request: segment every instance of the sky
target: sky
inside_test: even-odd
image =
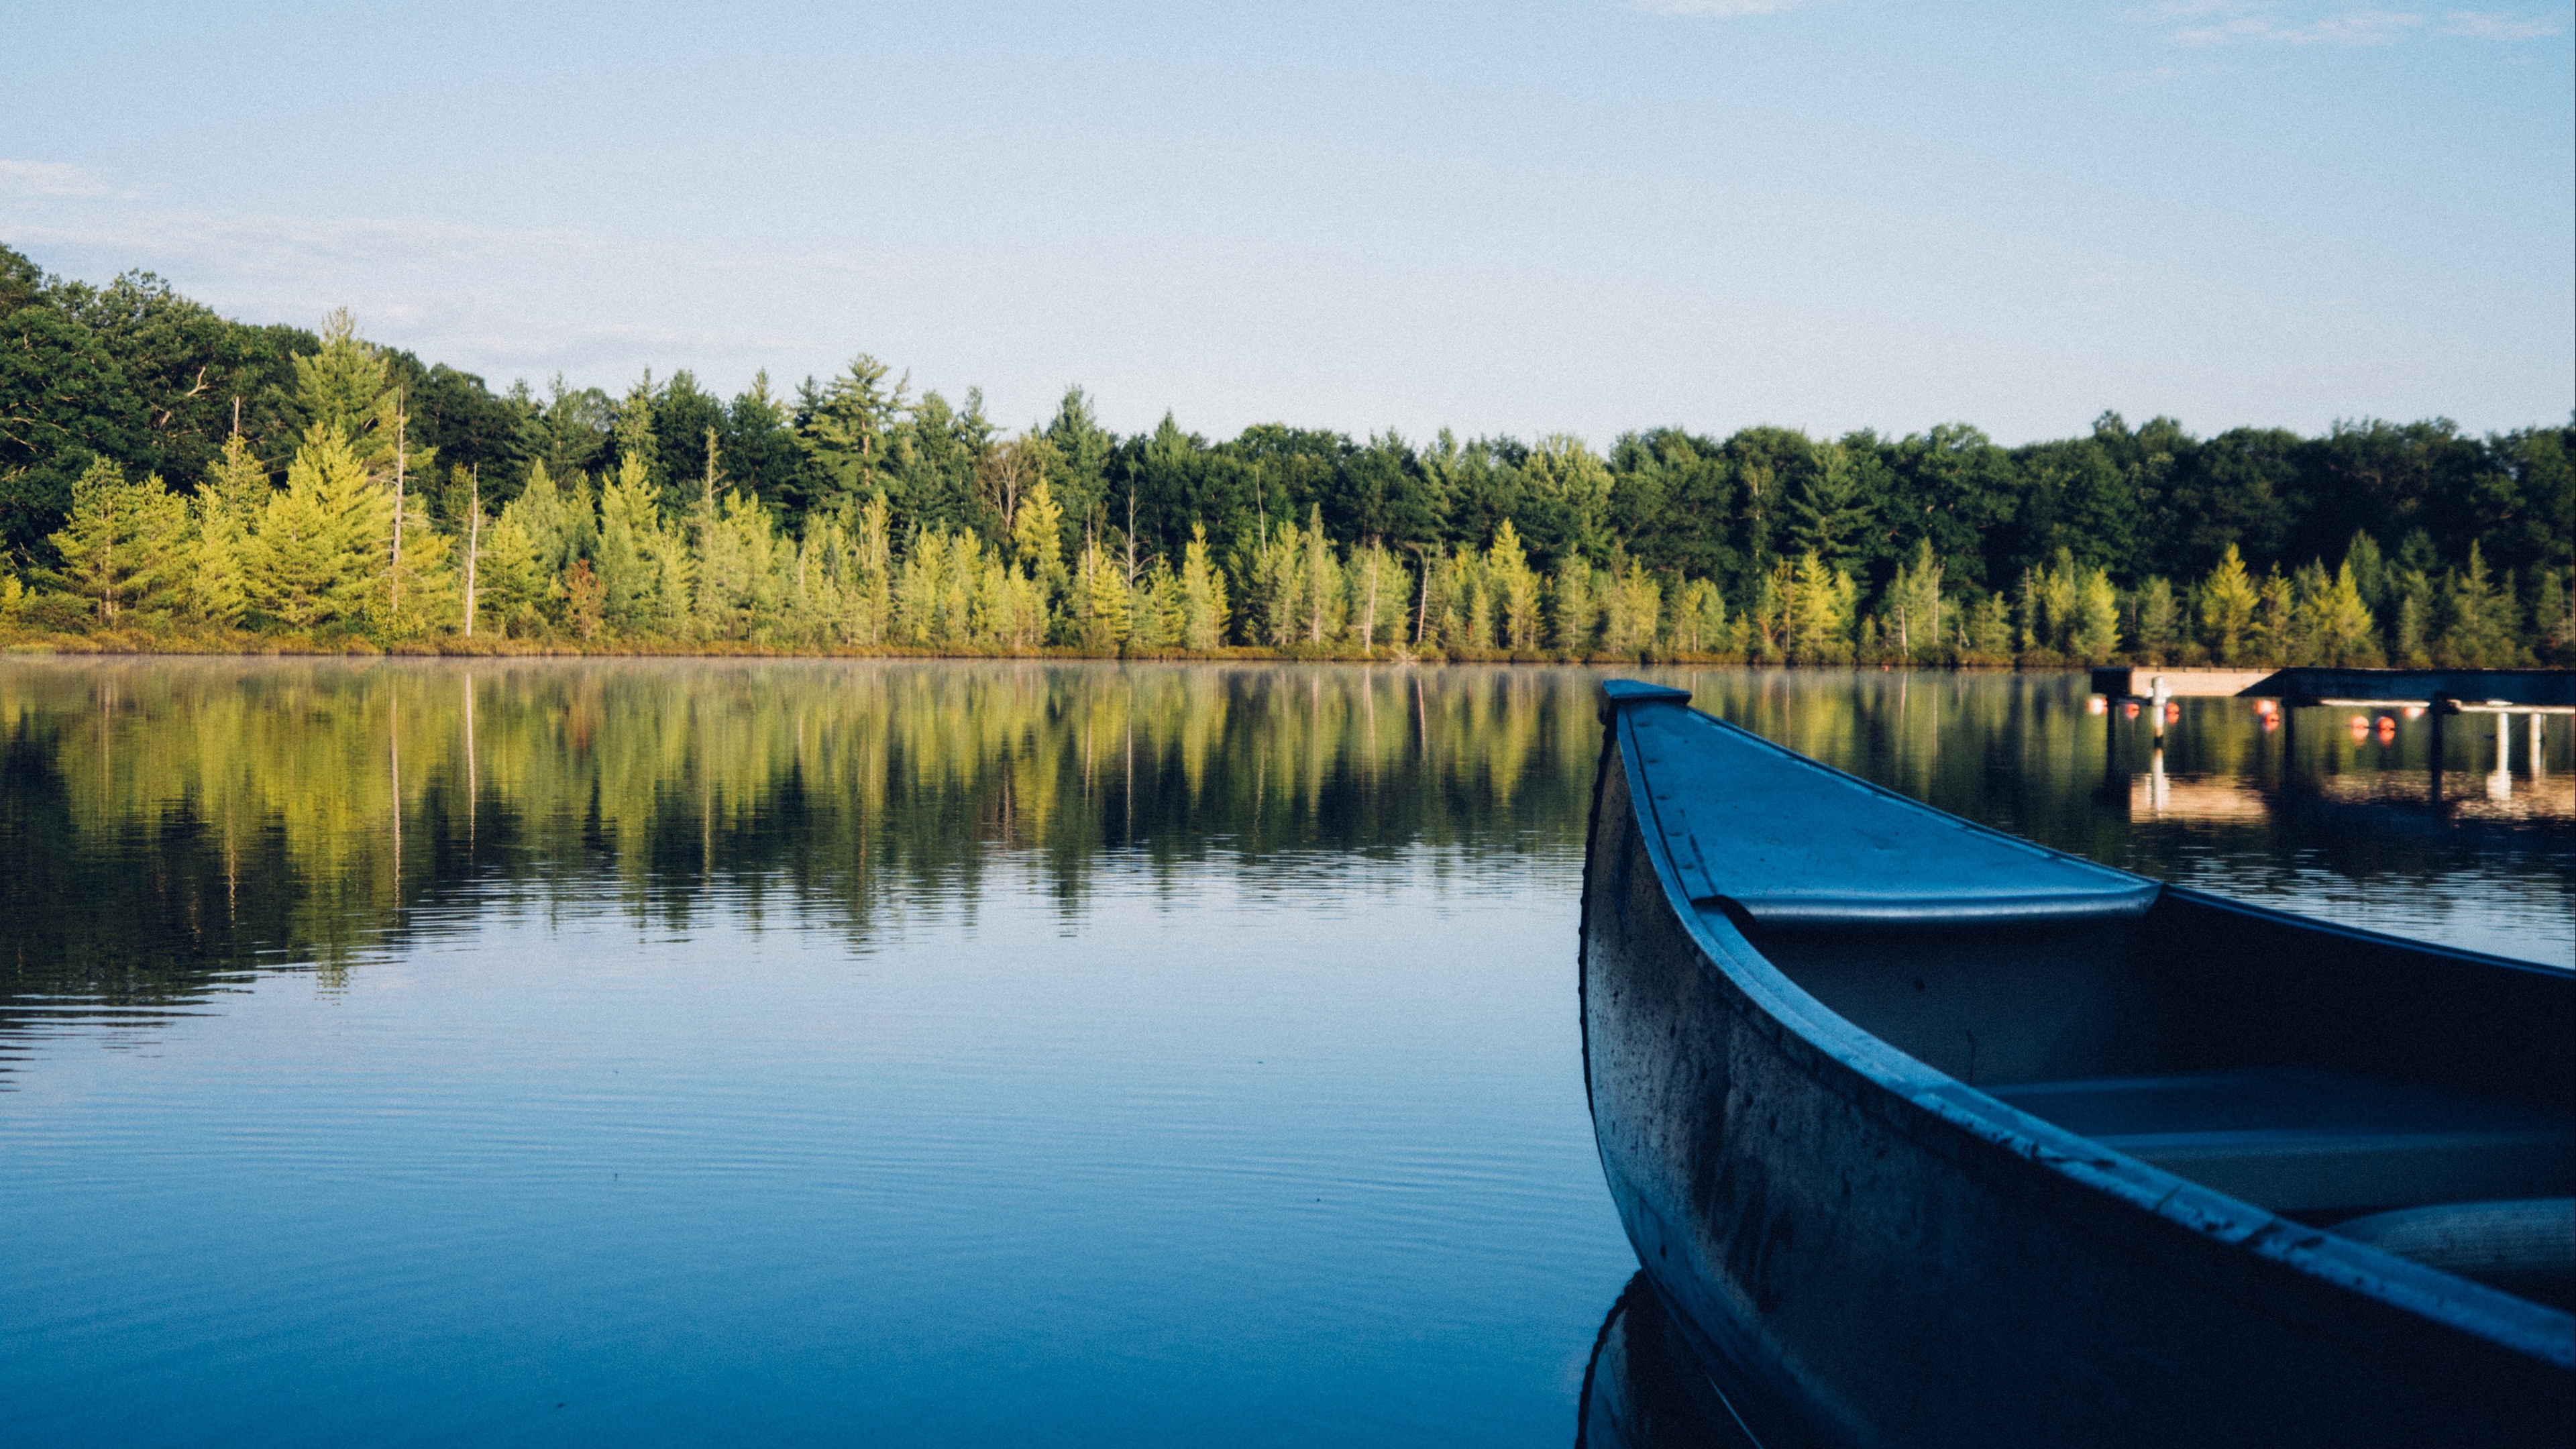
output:
[[[1119,432],[1176,420],[1213,438],[1265,421],[1366,433],[1613,437],[1662,424],[1721,434],[1752,423],[1901,434],[1963,420],[2007,443],[2082,433],[2102,411],[2175,416],[2193,431],[2446,416],[2475,431],[2567,422],[2576,405],[2576,5],[2560,0],[2469,10],[2218,0],[2122,5],[1861,0],[1560,0],[1483,4],[412,5],[408,7],[15,4],[0,112],[0,238],[56,273],[96,281],[143,267],[233,317],[310,325],[345,304],[366,336],[485,376],[624,390],[648,368],[730,394],[764,368],[781,391],[867,352],[957,402],[974,385],[1006,428],[1039,422],[1078,383]]]

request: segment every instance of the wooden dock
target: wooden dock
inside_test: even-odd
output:
[[[2157,698],[2160,684],[2162,698],[2235,697],[2270,678],[2275,671],[2116,666],[2094,668],[2091,672],[2091,691],[2114,700]]]
[[[2310,667],[2248,671],[2118,666],[2091,670],[2091,691],[2114,700],[2202,697],[2271,698],[2287,707],[2434,708],[2443,713],[2576,714],[2576,671],[2520,669],[2353,669]]]

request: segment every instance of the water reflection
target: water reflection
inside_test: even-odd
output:
[[[1760,1449],[1685,1342],[1642,1271],[1631,1278],[1603,1322],[1586,1369],[1577,1413],[1576,1449]]]
[[[529,664],[520,667],[113,661],[0,667],[0,899],[9,976],[0,997],[0,1041],[68,1012],[93,1018],[178,1008],[260,966],[311,965],[329,974],[488,912],[612,901],[667,926],[777,900],[802,920],[830,919],[861,949],[930,903],[977,900],[997,863],[1027,857],[1065,913],[1078,916],[1104,867],[1140,867],[1168,881],[1177,864],[1219,858],[1254,883],[1296,878],[1307,861],[1430,847],[1441,870],[1578,842],[1594,727],[1585,691],[1570,677],[1495,670],[1437,678],[1383,671],[896,665]]]
[[[1168,887],[1179,867],[1217,864],[1259,889],[1301,889],[1318,862],[1428,849],[1442,872],[1574,850],[1597,742],[1589,671],[911,663],[379,663],[110,660],[0,663],[0,1046],[82,1021],[125,1028],[205,1004],[265,968],[314,968],[326,977],[493,912],[541,912],[605,901],[669,929],[730,910],[829,921],[862,951],[936,904],[977,901],[1000,862],[1031,862],[1067,920],[1080,920],[1103,870],[1141,869]],[[2315,711],[2285,727],[2230,701],[2194,701],[2167,719],[2090,718],[2077,676],[1667,670],[1705,709],[1933,804],[2106,862],[2361,924],[2563,962],[2576,947],[2570,880],[2576,783],[2565,722],[2525,743],[2428,718],[2343,730]]]

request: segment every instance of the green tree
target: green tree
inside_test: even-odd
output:
[[[2136,645],[2149,662],[2161,664],[2174,657],[2181,638],[2182,611],[2170,581],[2159,575],[2150,577],[2138,592],[2136,604]]]
[[[2333,583],[2312,593],[2303,603],[2307,613],[2306,633],[2316,661],[2333,666],[2375,666],[2382,661],[2374,618],[2362,595],[2354,563],[2348,557],[2338,570]],[[2367,542],[2367,534],[2359,535],[2357,542]]]
[[[130,483],[116,463],[98,458],[75,483],[70,521],[48,540],[63,564],[44,576],[58,588],[89,601],[102,622],[112,624],[122,615],[166,607],[185,586],[189,562],[187,503],[170,493],[158,475]]]
[[[505,636],[526,637],[544,627],[543,610],[553,592],[539,563],[535,543],[509,507],[483,530],[476,570],[477,613]]]
[[[2235,544],[2226,544],[2222,557],[2200,589],[2202,618],[2213,653],[2223,663],[2236,663],[2252,627],[2259,598],[2258,590],[2247,574]]]
[[[1182,612],[1180,642],[1185,649],[1202,652],[1213,651],[1221,645],[1228,613],[1224,573],[1211,564],[1204,525],[1193,524],[1179,577]]]
[[[2489,572],[2479,544],[2471,542],[2466,569],[2453,572],[2447,581],[2447,625],[2441,638],[2441,653],[2449,663],[2470,667],[2498,667],[2516,663],[2519,651],[2515,642],[2515,606],[2510,594],[2499,590]]]
[[[595,567],[602,593],[603,618],[608,627],[623,633],[676,636],[685,626],[689,602],[689,561],[684,541],[665,527],[652,481],[642,457],[631,453],[621,459],[619,476],[602,486]]]
[[[1858,474],[1850,448],[1840,443],[1827,443],[1814,449],[1815,465],[1803,471],[1790,497],[1788,511],[1790,547],[1815,553],[1830,566],[1842,567],[1852,559],[1858,542],[1872,521],[1872,511],[1860,493]]]
[[[2073,654],[2079,661],[2104,662],[2119,650],[2118,595],[2107,574],[2100,570],[2079,565],[2076,571],[2075,615],[2071,643]]]
[[[190,604],[192,612],[207,622],[237,624],[251,604],[245,578],[247,537],[273,491],[265,465],[252,455],[246,439],[237,431],[227,439],[223,452],[193,500],[197,534]]]
[[[809,379],[800,393],[796,419],[797,442],[806,459],[813,496],[798,501],[804,506],[828,509],[853,506],[885,490],[888,482],[888,439],[904,410],[903,390],[883,387],[888,366],[865,354],[858,355],[843,374],[820,386]]]
[[[315,354],[293,358],[295,388],[288,416],[299,429],[326,428],[351,444],[354,456],[365,464],[391,449],[392,438],[375,436],[392,389],[385,360],[378,350],[358,337],[353,315],[344,307],[327,314],[321,336],[322,348]]]
[[[1031,448],[1022,454],[1035,473],[1017,499],[1012,513],[1011,534],[1014,556],[1033,578],[1053,594],[1061,592],[1066,578],[1061,554],[1063,509],[1057,504],[1041,465],[1044,455]]]
[[[1880,597],[1882,646],[1908,662],[1926,662],[1940,658],[1943,651],[1943,564],[1927,538],[1918,540],[1911,559],[1899,563],[1891,581]]]
[[[243,548],[243,581],[252,607],[296,631],[307,631],[330,624],[356,624],[367,607],[379,540],[390,540],[392,497],[371,481],[345,434],[325,420],[313,423],[289,467],[287,486],[269,496]]]

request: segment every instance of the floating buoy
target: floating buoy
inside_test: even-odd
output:
[[[2140,707],[2137,701],[2132,700],[2125,703],[2123,707],[2124,716],[2129,719],[2137,719],[2140,714]]]
[[[2087,709],[2088,713],[2098,715],[2106,713],[2108,708],[2108,700],[2102,696],[2097,695],[2088,697]]]

